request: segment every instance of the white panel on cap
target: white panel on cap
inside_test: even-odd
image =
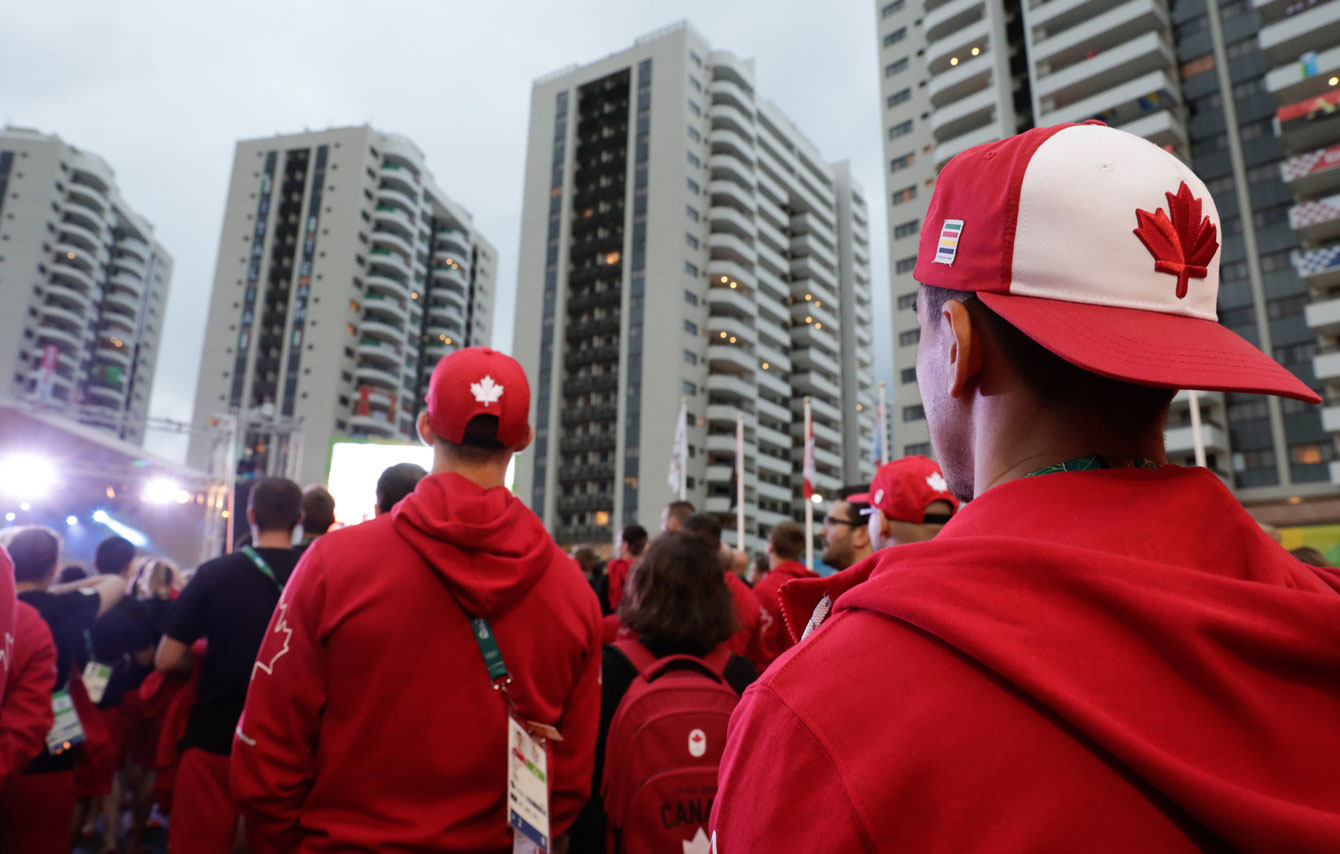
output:
[[[1083,125],[1056,132],[1035,151],[1022,181],[1010,293],[1073,302],[1132,308],[1217,320],[1216,307],[1223,236],[1219,215],[1205,184],[1180,160],[1140,137],[1105,126]],[[1155,271],[1155,258],[1136,235],[1138,209],[1170,215],[1166,193],[1176,193],[1182,181],[1202,204],[1202,217],[1208,216],[1215,227],[1220,248],[1207,266],[1207,279],[1190,279],[1186,298],[1176,297],[1177,276]]]

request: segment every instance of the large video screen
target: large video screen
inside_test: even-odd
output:
[[[433,449],[420,443],[380,443],[347,441],[331,443],[331,460],[327,486],[335,500],[335,517],[339,526],[356,524],[375,517],[376,483],[383,471],[393,465],[406,462],[416,464],[431,472],[433,461]]]

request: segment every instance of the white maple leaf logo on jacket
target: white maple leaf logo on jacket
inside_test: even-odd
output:
[[[933,491],[940,492],[949,492],[949,486],[946,480],[941,473],[937,472],[930,475],[926,478],[926,483]]]
[[[470,390],[477,402],[482,403],[487,407],[497,402],[504,392],[504,387],[496,383],[490,375],[485,375],[481,380],[470,385]]]

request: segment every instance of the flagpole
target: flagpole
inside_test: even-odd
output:
[[[813,502],[809,496],[805,496],[804,501],[805,536],[805,559],[806,567],[813,570]],[[811,405],[809,396],[805,396],[803,400],[804,428],[803,435],[807,454],[809,445],[811,432]]]
[[[736,451],[736,473],[737,547],[740,551],[745,552],[745,516],[744,445],[744,435],[743,412],[737,412]]]
[[[684,426],[681,442],[681,446],[677,449],[680,459],[680,465],[678,495],[678,501],[686,501],[687,447],[687,397],[681,397],[680,423]]]
[[[880,381],[878,385],[879,397],[877,416],[881,454],[881,466],[887,464],[889,460],[889,451],[888,446],[889,440],[887,426],[886,387],[884,381]]]
[[[1203,437],[1201,431],[1201,415],[1197,391],[1188,389],[1193,436],[1194,459],[1196,467],[1206,467],[1206,455]]]

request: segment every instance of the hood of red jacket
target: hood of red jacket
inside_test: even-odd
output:
[[[554,563],[568,559],[549,537],[539,518],[505,487],[483,488],[455,473],[438,473],[421,479],[414,492],[392,510],[394,530],[412,546],[445,583],[465,611],[472,617],[488,617],[511,609]]]
[[[1222,484],[1207,470],[1169,466],[1159,470],[1113,470],[1056,474],[1013,481],[992,489],[961,510],[933,541],[878,552],[869,578],[838,597],[833,610],[862,609],[881,613],[926,632],[974,660],[1047,709],[1236,850],[1330,850],[1340,836],[1340,790],[1334,778],[1340,738],[1340,576],[1298,562],[1263,533]]]

